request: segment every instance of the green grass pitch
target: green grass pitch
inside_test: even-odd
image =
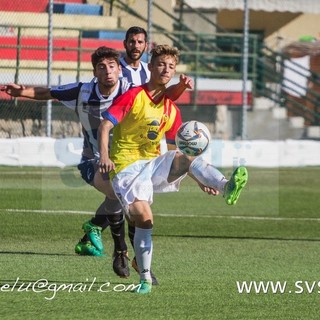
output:
[[[139,295],[129,292],[130,286],[138,283],[138,276],[132,268],[129,279],[120,279],[112,272],[112,243],[109,228],[104,232],[103,236],[107,257],[82,257],[74,254],[74,246],[82,234],[81,226],[93,213],[103,199],[102,195],[82,182],[75,168],[30,168],[0,167],[0,319],[182,319],[215,319],[219,320],[282,319],[319,319],[320,307],[320,218],[319,167],[269,169],[249,168],[250,180],[236,206],[227,206],[221,196],[213,197],[204,193],[189,179],[184,180],[179,193],[156,195],[153,206],[155,219],[153,269],[160,283],[149,295]],[[246,292],[242,286],[245,280],[252,288]],[[134,256],[128,240],[130,259]],[[222,169],[228,177],[232,169]]]

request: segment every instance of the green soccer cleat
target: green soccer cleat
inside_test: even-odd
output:
[[[226,184],[225,188],[224,195],[225,200],[228,205],[234,205],[236,204],[242,190],[245,186],[248,180],[248,173],[246,168],[242,166],[241,166],[237,168],[236,168],[233,173],[230,179]]]
[[[152,287],[152,283],[147,280],[141,280],[139,286],[133,291],[136,293],[142,294],[146,294],[151,293]]]
[[[90,241],[88,241],[84,242],[80,241],[76,244],[75,249],[75,253],[81,255],[93,256],[97,256],[102,257],[106,255],[96,249],[96,247],[91,244]]]
[[[103,252],[104,250],[101,235],[102,228],[91,223],[91,221],[89,221],[84,223],[82,228],[90,240],[93,245],[95,246],[98,251]]]

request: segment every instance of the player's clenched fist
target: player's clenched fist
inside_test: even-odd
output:
[[[115,169],[115,165],[114,164],[109,158],[103,159],[103,157],[100,157],[99,165],[98,163],[100,173],[107,173]]]
[[[5,92],[9,95],[14,96],[12,97],[17,97],[21,96],[22,90],[26,89],[25,88],[25,86],[21,85],[13,84],[15,83],[11,83],[0,87],[0,90]]]

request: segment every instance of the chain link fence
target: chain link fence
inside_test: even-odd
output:
[[[0,1],[0,85],[11,83],[16,83],[28,86],[52,86],[80,81],[90,81],[93,76],[90,57],[92,52],[99,46],[104,45],[123,51],[123,41],[126,29],[134,25],[138,25],[148,29],[147,17],[148,7],[148,1],[76,0],[39,0],[22,2],[17,0]],[[50,131],[50,136],[57,138],[82,136],[81,129],[76,114],[68,109],[58,102],[52,101],[52,109],[46,101],[35,101],[24,99],[13,99],[1,91],[0,96],[0,138],[10,138],[30,136],[46,136]],[[154,14],[155,23],[170,24],[166,15],[159,11]],[[50,60],[50,39],[52,39],[52,60]],[[162,42],[162,35],[158,35],[156,41]],[[48,131],[48,111],[51,124]],[[172,1],[167,1],[171,3],[167,9],[172,8]]]
[[[189,91],[183,100],[179,102],[185,121],[196,118],[208,124],[213,133],[219,125],[215,123],[219,120],[218,111],[225,110],[225,106],[231,103],[228,95],[222,94],[217,97],[209,93],[205,83],[203,90],[196,78],[229,79],[240,79],[241,43],[241,35],[236,34],[215,33],[214,12],[207,17],[200,17],[201,24],[196,22],[196,17],[187,10],[182,19],[180,1],[176,0],[39,0],[25,2],[11,0],[0,2],[0,85],[16,83],[28,86],[53,86],[81,81],[90,81],[93,76],[91,61],[91,53],[102,44],[124,52],[123,42],[127,28],[137,25],[145,28],[148,32],[150,48],[156,44],[168,44],[178,47],[181,52],[181,62],[177,67],[177,76],[182,72],[194,77],[195,90]],[[50,136],[54,138],[81,137],[81,127],[75,113],[65,107],[60,102],[33,101],[25,99],[12,99],[3,92],[0,92],[0,138],[10,138],[32,136]],[[255,71],[253,58],[251,67],[253,78]],[[200,111],[198,107],[203,105],[207,106]],[[224,52],[225,46],[229,48],[229,52]],[[254,38],[252,48],[256,47]],[[147,53],[143,60],[148,60]],[[216,108],[220,104],[224,108]],[[224,126],[224,132],[228,129]],[[220,136],[224,134],[216,133]]]

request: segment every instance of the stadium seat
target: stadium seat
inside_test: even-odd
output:
[[[6,11],[25,12],[46,12],[48,7],[48,0],[27,1],[15,0],[12,0],[8,1],[0,1],[0,11]],[[62,5],[63,4],[71,3],[79,5],[83,4],[83,0],[61,0],[59,1]]]
[[[112,30],[117,28],[117,18],[108,16],[94,16],[94,24],[91,16],[83,15],[79,15],[53,14],[53,25],[63,28],[85,29],[88,30],[104,30],[108,27],[108,30]],[[16,12],[0,12],[0,20],[2,25],[7,25],[11,27],[21,26],[22,25],[26,27],[35,27],[48,28],[48,13],[38,13]],[[37,31],[41,33],[43,31],[39,30]]]
[[[114,31],[110,30],[108,31],[84,31],[83,33],[83,37],[86,38],[106,39],[121,40],[122,42],[125,38],[126,31]]]
[[[103,7],[100,5],[83,4],[73,3],[54,3],[53,6],[53,12],[56,13],[63,14],[84,15],[103,15]]]
[[[47,38],[43,37],[23,37],[21,41],[20,60],[33,60],[37,61],[42,60],[47,60],[47,51],[45,50],[47,47]],[[53,48],[54,46],[53,57],[53,61],[77,61],[78,57],[78,51],[79,43],[77,38],[58,38],[53,40]],[[81,54],[81,61],[86,62],[91,62],[91,53],[97,47],[105,45],[121,51],[123,48],[122,42],[112,40],[90,39],[82,39],[81,44],[82,49],[89,49],[87,50],[83,50]],[[17,60],[17,51],[15,47],[17,44],[17,37],[4,37],[0,36],[0,42],[5,41],[9,47],[0,49],[0,65],[3,65],[3,59],[11,60]]]

